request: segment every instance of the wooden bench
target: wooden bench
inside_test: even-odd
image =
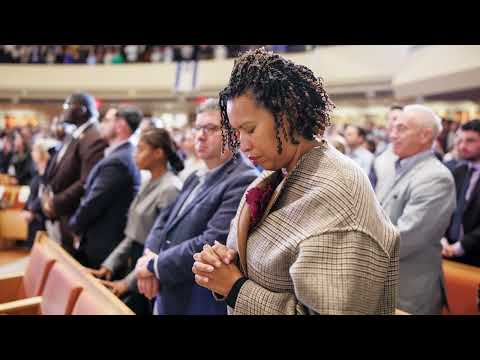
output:
[[[20,215],[25,203],[29,191],[28,187],[4,185],[0,185],[1,202],[0,217],[0,238],[5,246],[10,242],[20,240],[26,240],[28,236],[28,224]]]
[[[467,315],[480,314],[478,302],[479,298],[480,274],[480,267],[477,267],[456,262],[448,260],[443,260],[443,266],[448,305],[448,310],[444,311],[444,314],[459,315]]]
[[[0,173],[0,185],[14,185],[16,182],[17,181],[16,178],[4,173]]]
[[[56,260],[46,279],[43,294],[39,296],[21,299],[0,305],[0,314],[27,314],[31,315],[44,314],[108,315],[135,315],[132,311],[120,300],[91,275],[57,243],[49,239],[45,232],[38,232],[34,246],[41,247],[43,251]],[[14,288],[6,291],[15,292]]]

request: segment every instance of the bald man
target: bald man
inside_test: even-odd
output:
[[[456,205],[454,180],[450,172],[435,156],[432,149],[435,140],[441,130],[441,120],[430,108],[420,105],[408,105],[394,122],[390,136],[392,143],[392,149],[395,156],[392,160],[393,164],[387,164],[380,170],[387,180],[381,188],[377,190],[377,196],[382,206],[400,232],[400,287],[397,299],[397,308],[412,314],[440,314],[446,302],[442,266],[442,254],[441,239],[447,228]]]

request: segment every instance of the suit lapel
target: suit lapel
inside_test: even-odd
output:
[[[188,186],[190,190],[191,191],[182,191],[178,198],[169,218],[168,221],[171,224],[166,229],[170,229],[176,221],[179,210],[181,209],[184,203],[190,194],[196,186],[198,184],[199,180],[197,176],[195,176],[195,177]]]
[[[382,205],[388,203],[388,202],[393,195],[394,190],[402,181],[405,177],[407,175],[414,171],[423,164],[426,160],[430,159],[430,156],[421,160],[415,164],[409,169],[403,172],[400,176],[396,177],[395,178],[392,184],[389,189],[389,190],[384,192],[384,196],[379,201]],[[433,156],[435,155],[430,155]]]
[[[71,152],[73,147],[79,139],[72,138],[72,140],[68,143],[63,146],[67,146],[66,150],[61,159],[57,163],[57,159],[58,157],[59,153],[58,151],[55,157],[52,170],[52,174],[51,176],[53,177],[61,167],[61,166],[67,157],[70,152]]]
[[[466,203],[464,207],[464,213],[468,210],[472,203],[473,203],[476,201],[478,193],[480,190],[480,178],[476,183],[474,189],[473,189],[469,199]],[[462,177],[465,178],[466,174]]]
[[[203,189],[197,195],[187,206],[182,212],[181,214],[177,214],[181,206],[176,206],[174,219],[171,224],[167,228],[167,232],[171,229],[187,214],[193,209],[195,205],[203,200],[215,187],[219,183],[223,181],[226,177],[230,176],[230,174],[235,168],[236,162],[232,158],[222,171],[213,178],[206,180],[203,185]],[[188,196],[187,194],[182,200],[181,203],[183,205]],[[195,185],[199,182],[197,177]],[[193,190],[195,186],[192,186],[192,192]]]
[[[200,203],[215,187],[215,185],[222,181],[224,178],[224,176],[219,176],[214,182],[210,183],[204,183],[202,186],[204,187],[198,195],[193,199],[182,212],[181,214],[178,214],[178,211],[181,207],[176,208],[177,213],[173,221],[166,231],[168,231],[172,228],[185,216],[194,208],[196,204]],[[182,201],[182,205],[187,198],[186,196]],[[196,183],[198,183],[198,178]]]
[[[245,276],[248,276],[247,271],[247,259],[246,261],[247,242],[250,228],[251,212],[249,207],[244,199],[242,203],[236,225],[237,229],[237,247],[242,271]],[[269,201],[260,221],[255,226],[255,228],[261,225],[261,224],[268,215],[282,191],[283,188],[286,182],[287,177],[284,177],[280,183],[275,189]],[[275,177],[279,175],[276,171],[259,182],[256,186],[262,188]]]

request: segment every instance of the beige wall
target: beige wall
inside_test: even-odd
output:
[[[17,64],[15,65],[0,65],[0,97],[45,98],[63,98],[72,91],[81,90],[90,91],[96,95],[111,98],[162,98],[173,95],[176,64],[135,64],[113,65],[37,65]],[[332,93],[365,91],[369,89],[378,90],[390,89],[391,77],[400,67],[404,46],[356,46],[336,46],[322,47],[310,52],[288,55],[294,62],[306,65],[312,69],[316,75],[324,78],[328,90]],[[227,84],[233,65],[233,60],[208,60],[199,62],[198,87],[196,93],[209,94],[217,93]]]
[[[310,67],[316,75],[323,77],[328,92],[333,95],[338,94],[373,93],[380,91],[394,91],[399,98],[425,96],[447,91],[452,91],[480,86],[480,46],[425,46],[412,51],[405,45],[344,45],[319,47],[310,52],[286,55],[294,61]],[[1,64],[0,69],[0,98],[19,99],[64,99],[69,93],[79,90],[91,91],[95,96],[106,99],[158,99],[175,98],[183,94],[174,94],[174,87],[176,64],[74,65],[27,65],[21,64],[11,65]],[[227,84],[233,65],[233,60],[208,60],[199,62],[198,87],[194,93],[182,95],[215,95]]]
[[[392,81],[396,96],[400,98],[406,97],[425,96],[458,91],[474,88],[480,88],[480,46],[476,45],[437,45],[435,46],[426,46],[412,52],[399,72],[394,77]]]

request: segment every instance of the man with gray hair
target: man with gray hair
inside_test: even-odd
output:
[[[412,314],[440,314],[446,302],[442,266],[442,250],[440,241],[449,223],[456,205],[454,180],[450,172],[435,156],[432,149],[435,140],[441,130],[441,119],[429,108],[422,105],[408,105],[395,121],[390,135],[394,155],[393,164],[386,164],[380,171],[386,180],[382,186],[376,190],[379,201],[393,223],[400,232],[400,285],[397,308]]]

